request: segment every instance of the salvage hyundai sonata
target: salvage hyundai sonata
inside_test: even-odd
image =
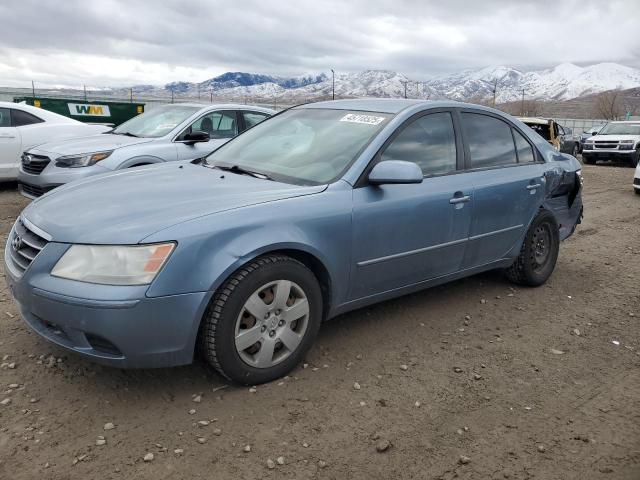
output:
[[[191,363],[197,351],[225,378],[245,385],[271,381],[291,371],[308,353],[322,321],[353,309],[490,269],[503,269],[510,280],[533,287],[544,283],[554,270],[561,241],[572,234],[582,215],[580,163],[573,157],[557,152],[542,138],[516,119],[488,108],[452,102],[425,102],[406,100],[347,100],[300,106],[274,116],[235,138],[201,161],[155,165],[83,180],[54,190],[27,206],[14,225],[5,248],[6,278],[25,322],[47,340],[97,361],[119,367],[159,367]]]

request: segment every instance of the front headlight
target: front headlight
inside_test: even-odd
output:
[[[51,274],[53,276],[90,283],[117,285],[143,285],[151,283],[166,261],[175,247],[175,243],[123,246],[73,245],[69,248],[52,269]]]
[[[93,165],[98,162],[105,159],[111,155],[114,151],[104,151],[102,152],[98,152],[82,154],[71,155],[59,157],[56,161],[56,166],[60,167],[73,168],[89,166]]]

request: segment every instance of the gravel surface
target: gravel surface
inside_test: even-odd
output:
[[[306,362],[285,379],[251,389],[228,386],[201,364],[173,369],[124,371],[94,365],[43,341],[24,326],[1,278],[0,288],[0,479],[188,479],[275,478],[380,479],[403,478],[436,479],[640,479],[640,285],[640,197],[631,192],[633,169],[608,166],[585,166],[585,220],[573,237],[563,243],[555,273],[546,286],[533,289],[515,287],[496,273],[484,274],[353,312],[325,324]],[[0,239],[3,244],[14,218],[27,203],[11,185],[0,186]]]

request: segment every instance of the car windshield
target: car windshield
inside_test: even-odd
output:
[[[370,112],[309,108],[298,108],[284,112],[261,123],[224,145],[207,157],[206,164],[210,166],[230,167],[264,174],[276,180],[290,183],[315,185],[330,183],[341,176],[364,148],[388,121],[391,115],[375,112]]]
[[[199,110],[201,109],[196,106],[172,105],[164,105],[137,116],[122,124],[113,130],[111,133],[131,136],[155,138],[163,136],[167,134],[180,124]]]
[[[550,128],[549,124],[532,123],[528,123],[526,122],[524,123],[535,131],[546,140],[549,141],[551,137],[550,136]]]
[[[598,135],[640,135],[640,123],[609,123],[601,129],[598,133]]]

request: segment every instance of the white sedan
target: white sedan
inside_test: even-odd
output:
[[[111,129],[107,126],[86,124],[49,111],[23,104],[7,102],[0,102],[0,181],[16,179],[23,152],[37,145],[55,140],[88,136],[102,133]]]

